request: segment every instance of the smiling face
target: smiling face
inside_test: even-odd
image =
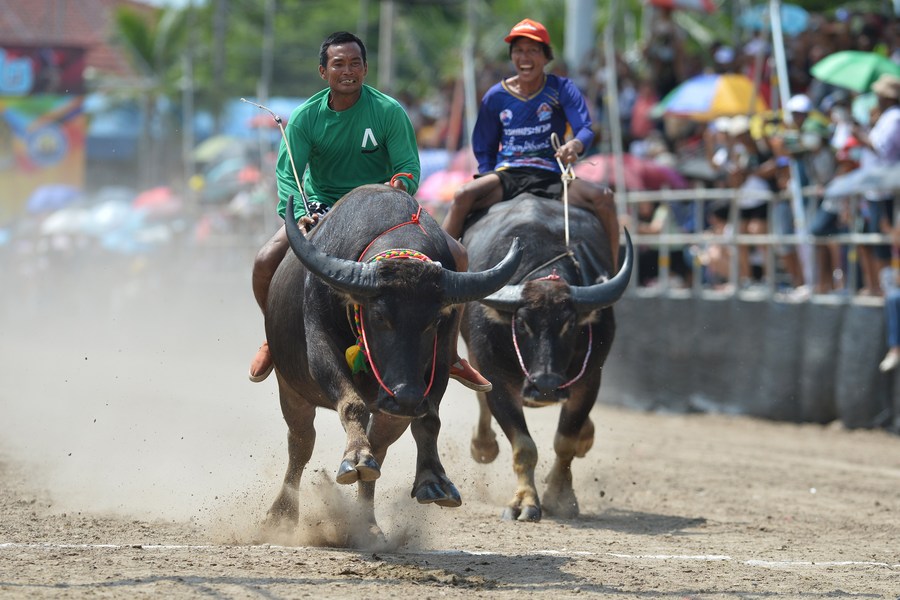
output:
[[[360,47],[355,43],[347,43],[329,46],[327,50],[327,62],[325,67],[319,66],[320,75],[329,85],[332,99],[336,104],[340,104],[347,100],[354,100],[359,96],[367,71],[367,65],[364,60]]]
[[[522,84],[534,84],[543,80],[544,70],[549,61],[545,54],[544,47],[540,42],[524,37],[520,37],[513,40],[510,51],[510,58]]]

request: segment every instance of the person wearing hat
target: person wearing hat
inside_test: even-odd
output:
[[[897,166],[900,162],[900,77],[889,74],[882,74],[871,86],[871,91],[876,95],[878,103],[873,111],[871,128],[867,131],[859,125],[854,126],[853,134],[863,148],[860,159],[860,169],[868,169],[876,167]],[[864,223],[864,232],[869,233],[889,234],[892,228],[893,203],[897,190],[871,191],[865,194],[865,201],[868,208],[868,215]],[[888,265],[891,255],[890,247],[886,245],[860,246],[861,263],[864,277],[864,292],[880,296],[882,292],[878,276],[882,269]]]
[[[591,146],[594,136],[586,99],[572,80],[543,71],[553,57],[549,33],[541,22],[525,19],[514,26],[505,40],[509,45],[509,55],[516,74],[492,86],[482,99],[472,137],[472,146],[478,165],[478,175],[457,190],[442,227],[456,239],[463,234],[466,216],[474,209],[483,209],[526,192],[546,198],[559,199],[563,191],[562,175],[559,164],[570,165]],[[612,193],[610,189],[576,178],[568,184],[568,199],[572,205],[592,209],[610,238],[613,262],[618,265],[619,225]],[[565,142],[566,129],[571,127],[572,137]],[[554,148],[553,133],[561,144]]]

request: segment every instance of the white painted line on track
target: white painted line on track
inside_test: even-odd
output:
[[[744,560],[737,560],[727,555],[682,555],[672,554],[650,555],[636,555],[608,552],[602,553],[564,549],[565,550],[537,550],[526,552],[527,555],[540,555],[569,557],[586,556],[604,556],[623,559],[668,561],[735,562],[749,566],[768,567],[834,567],[859,566],[882,567],[892,569],[900,569],[900,563],[896,564],[874,561],[770,561],[754,559]],[[233,545],[123,544],[76,544],[54,543],[0,543],[0,550],[20,550],[35,549],[54,550],[79,549],[83,550],[102,549],[122,550],[129,549],[152,550],[222,551],[239,548],[248,550],[333,551],[353,551],[349,548],[327,548],[274,545],[270,544],[237,546]],[[498,552],[474,550],[428,550],[404,551],[381,551],[380,554],[453,555],[490,556],[498,556],[503,554]]]

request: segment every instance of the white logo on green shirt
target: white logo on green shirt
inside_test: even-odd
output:
[[[371,128],[366,128],[364,134],[362,142],[362,149],[363,153],[368,153],[375,152],[378,148],[378,143]],[[372,147],[367,149],[368,141],[371,141]]]

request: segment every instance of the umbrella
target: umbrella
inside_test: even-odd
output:
[[[419,187],[416,193],[416,198],[421,201],[428,202],[443,202],[452,201],[455,191],[465,183],[472,180],[472,174],[469,172],[454,170],[440,170],[428,176]]]
[[[688,183],[682,175],[670,167],[626,153],[623,158],[625,185],[630,190],[684,189],[688,187]],[[589,156],[574,166],[575,175],[579,178],[596,183],[615,186],[615,156],[611,154]]]
[[[716,10],[716,6],[712,0],[647,0],[647,4],[660,8],[675,9],[690,10],[702,12],[711,13]]]
[[[182,204],[180,198],[174,194],[171,188],[164,186],[158,186],[145,191],[139,194],[132,203],[132,208],[140,210],[149,215],[160,216],[168,216],[178,212],[181,208]]]
[[[687,117],[704,122],[711,121],[719,117],[752,114],[769,110],[759,93],[754,95],[754,82],[748,77],[742,74],[727,73],[723,74],[702,74],[687,79],[666,95],[654,109],[653,115],[667,114]],[[750,102],[755,97],[755,103]]]
[[[856,169],[846,174],[834,178],[825,188],[825,197],[839,197],[859,194],[870,191],[900,191],[900,164],[895,164],[889,165],[881,165],[872,167]]]
[[[825,83],[849,89],[860,93],[868,91],[872,83],[881,75],[887,73],[900,76],[900,66],[888,58],[876,53],[852,50],[837,51],[814,64],[810,71],[813,77]]]
[[[75,206],[72,206],[55,211],[44,219],[40,226],[40,232],[45,235],[74,235],[85,233],[90,216],[90,209]]]
[[[38,213],[52,211],[65,207],[81,199],[82,195],[81,190],[71,185],[59,184],[48,184],[37,188],[29,198],[26,204],[26,210],[30,213]]]
[[[787,35],[795,36],[806,30],[809,25],[809,13],[801,7],[793,4],[781,4],[781,12],[782,31]],[[751,7],[742,13],[739,22],[743,28],[754,31],[767,31],[771,28],[770,7],[768,3]]]
[[[279,128],[278,123],[270,114],[266,113],[264,114],[258,114],[250,118],[247,123],[249,128],[254,129]],[[288,117],[280,116],[282,122],[282,126],[286,126],[288,122]]]
[[[225,156],[231,156],[243,154],[244,149],[243,142],[237,138],[226,135],[217,135],[207,139],[196,146],[192,153],[193,159],[200,162],[210,162],[218,158]]]

